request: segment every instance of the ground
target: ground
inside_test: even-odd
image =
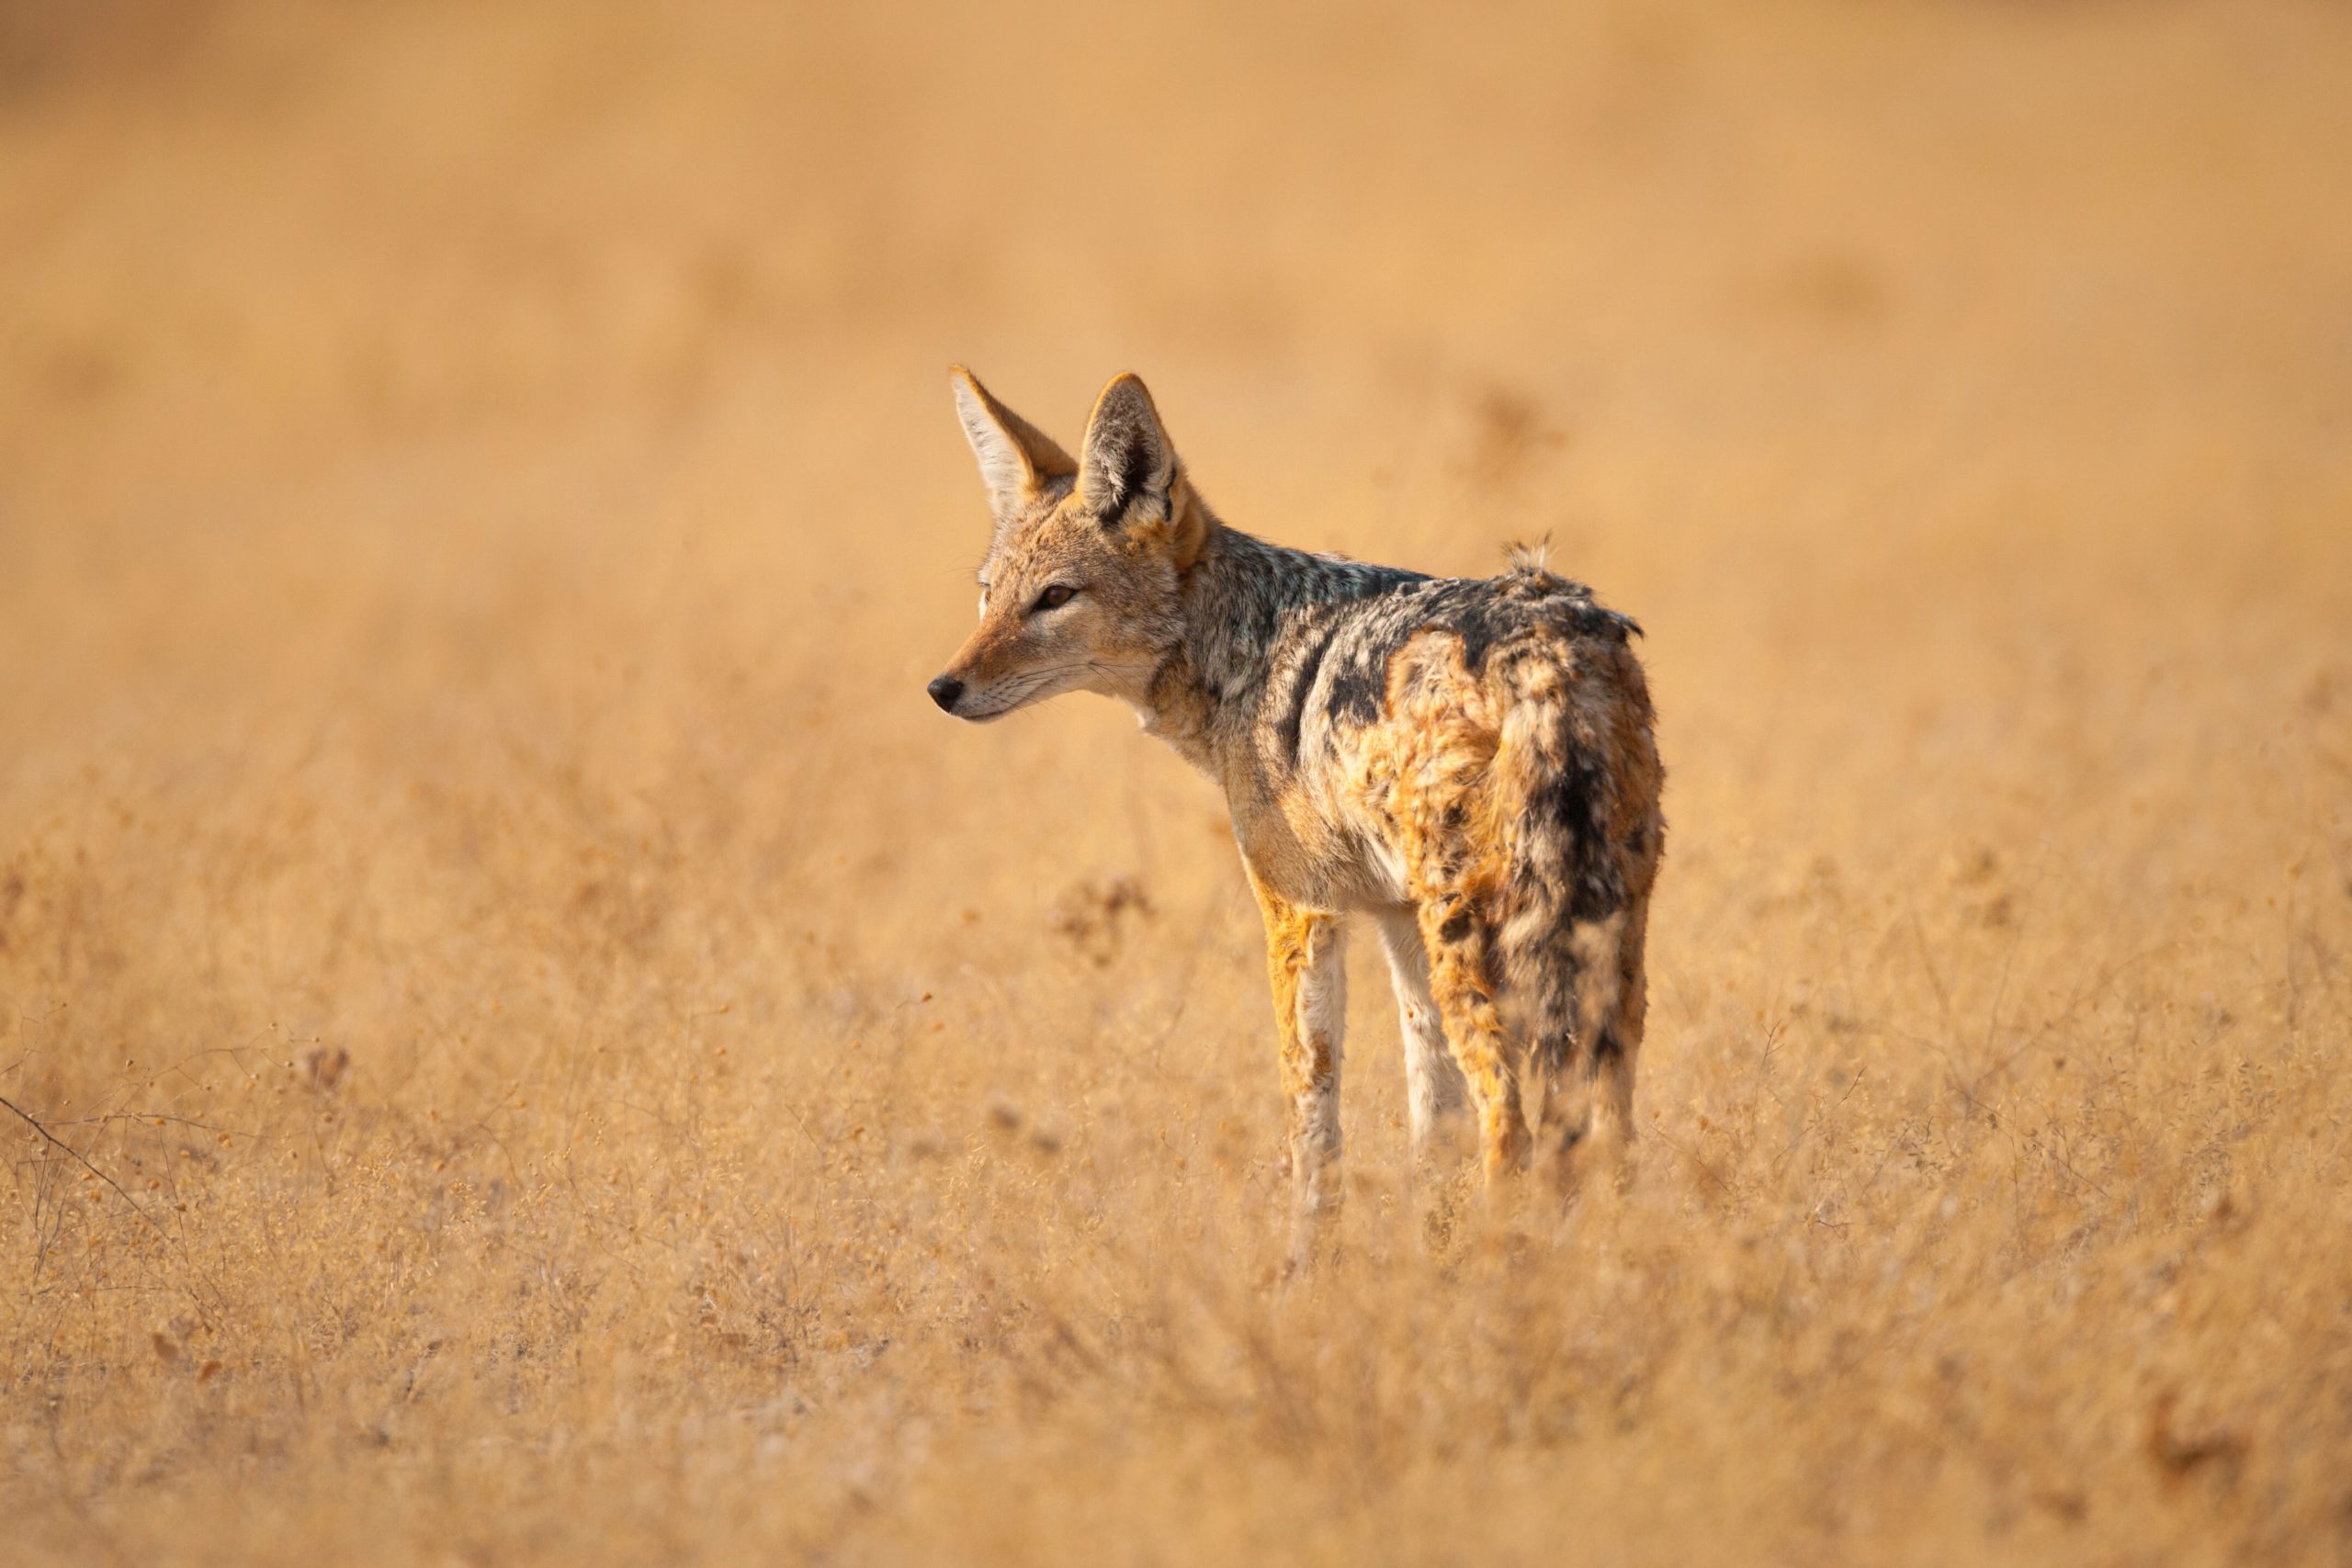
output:
[[[2352,13],[2315,3],[1990,3],[1076,8],[111,3],[16,6],[0,28],[0,1553],[12,1562],[2341,1562],[2352,1550],[2352,1089],[2341,1069],[2352,1005]],[[1632,1188],[1426,1256],[1408,1220],[1398,1047],[1373,942],[1356,943],[1345,1253],[1314,1285],[1278,1291],[1287,1178],[1257,918],[1214,794],[1109,704],[1080,697],[983,730],[944,720],[921,688],[967,630],[987,517],[944,375],[959,359],[1066,443],[1114,371],[1144,373],[1200,485],[1235,524],[1288,541],[1453,574],[1494,571],[1521,537],[1642,622],[1670,778]]]

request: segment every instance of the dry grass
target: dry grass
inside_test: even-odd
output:
[[[546,6],[15,7],[0,34],[0,1090],[74,1152],[0,1114],[0,1559],[31,1562],[982,1561],[2337,1562],[2352,1551],[2352,1082],[2342,1068],[2352,1010],[2352,15],[2318,4],[1590,6],[1426,14],[1204,6],[1134,19],[949,10]],[[1672,773],[1637,1184],[1527,1242],[1423,1259],[1402,1217],[1401,1072],[1376,964],[1359,950],[1347,1258],[1313,1292],[1272,1293],[1284,1176],[1254,917],[1208,788],[1091,699],[975,732],[930,714],[919,685],[964,632],[983,513],[939,371],[956,357],[1066,436],[1103,377],[1139,367],[1226,513],[1283,539],[1471,572],[1525,534],[1644,620]]]

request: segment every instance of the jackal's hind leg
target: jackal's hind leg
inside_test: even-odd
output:
[[[1455,892],[1424,897],[1415,910],[1427,953],[1430,992],[1438,1006],[1449,1043],[1476,1112],[1483,1168],[1489,1189],[1524,1168],[1530,1147],[1519,1082],[1495,1002],[1491,962],[1493,932],[1467,897]]]
[[[1344,931],[1336,916],[1298,908],[1258,882],[1251,876],[1266,924],[1269,974],[1280,1035],[1282,1081],[1290,1118],[1294,1220],[1289,1262],[1294,1272],[1311,1266],[1335,1244],[1341,1203],[1340,1091],[1345,1018]]]
[[[1629,1179],[1633,1084],[1645,1022],[1645,936],[1646,899],[1609,918],[1576,925],[1559,956],[1573,959],[1574,973],[1565,977],[1575,998],[1574,1033],[1538,1041],[1536,1055],[1546,1077],[1540,1157],[1562,1192],[1573,1190],[1589,1165],[1600,1164],[1620,1189]]]
[[[1632,1103],[1635,1071],[1645,1032],[1646,1013],[1645,942],[1648,898],[1645,895],[1627,911],[1617,953],[1619,979],[1611,1050],[1596,1059],[1591,1125],[1596,1152],[1611,1163],[1613,1178],[1621,1188],[1632,1179],[1632,1147],[1635,1134]]]

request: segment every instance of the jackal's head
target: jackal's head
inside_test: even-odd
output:
[[[1090,690],[1141,702],[1150,679],[1182,636],[1179,580],[1203,550],[1213,520],[1190,487],[1144,383],[1131,374],[1114,378],[1095,401],[1078,460],[1000,401],[959,366],[950,372],[959,416],[978,462],[994,520],[991,542],[979,570],[979,626],[927,690],[942,710],[967,720],[988,721],[1070,690]]]

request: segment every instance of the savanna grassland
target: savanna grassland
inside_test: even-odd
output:
[[[2352,1542],[2352,11],[2321,3],[1150,7],[116,3],[0,10],[0,1559],[11,1562],[2334,1562]],[[1643,622],[1671,778],[1632,1187],[1424,1254],[1411,1215],[1396,1033],[1374,942],[1357,942],[1345,1256],[1312,1286],[1277,1290],[1287,1179],[1257,919],[1212,789],[1098,698],[966,729],[921,693],[968,626],[986,513],[942,373],[956,358],[1067,442],[1111,373],[1144,372],[1196,478],[1229,521],[1293,543],[1470,574],[1525,537]]]

